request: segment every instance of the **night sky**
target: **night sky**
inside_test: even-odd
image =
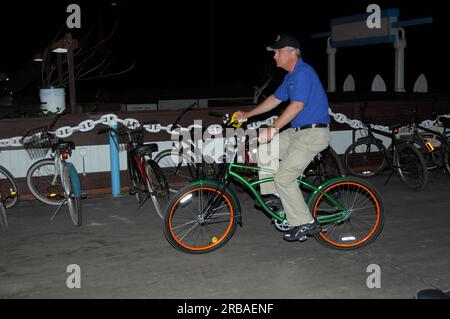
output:
[[[281,32],[291,33],[298,37],[302,46],[304,60],[315,68],[325,86],[327,62],[325,39],[310,39],[313,33],[330,31],[330,19],[344,16],[364,13],[369,3],[378,3],[382,9],[400,8],[400,20],[433,16],[434,24],[406,28],[406,87],[411,91],[416,77],[423,72],[429,77],[432,92],[448,91],[449,64],[445,44],[438,41],[449,30],[444,1],[335,1],[273,1],[269,2],[236,0],[218,1],[105,1],[71,1],[0,2],[1,17],[0,24],[2,43],[0,73],[16,74],[29,63],[34,53],[38,52],[54,38],[67,19],[66,7],[70,3],[78,3],[81,8],[81,29],[72,31],[74,37],[81,39],[92,28],[91,43],[106,37],[116,21],[119,22],[115,36],[102,47],[100,53],[110,52],[110,59],[114,62],[108,70],[117,71],[125,68],[135,61],[136,67],[125,75],[100,81],[88,81],[76,83],[81,87],[112,88],[119,91],[128,89],[167,90],[190,92],[223,88],[252,92],[252,87],[264,82],[270,69],[274,67],[272,55],[264,49]],[[393,88],[394,72],[394,51],[392,43],[365,47],[339,49],[336,57],[338,85],[349,72],[354,75],[361,90],[369,86],[375,74],[380,73],[384,76],[389,89]],[[277,70],[275,82],[283,76],[283,71]],[[116,2],[117,6],[111,6],[111,2]]]

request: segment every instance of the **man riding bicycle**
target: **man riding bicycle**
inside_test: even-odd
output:
[[[278,106],[281,102],[289,100],[289,104],[282,113],[271,126],[261,129],[258,140],[262,144],[258,149],[258,166],[274,169],[276,172],[274,176],[274,182],[261,184],[261,194],[279,194],[288,222],[292,228],[282,237],[288,241],[304,240],[307,236],[311,236],[321,231],[320,225],[311,215],[297,182],[297,177],[302,174],[305,169],[317,154],[328,146],[331,138],[329,127],[330,119],[328,111],[328,99],[318,76],[312,67],[304,62],[301,57],[299,41],[291,35],[283,34],[278,36],[274,44],[267,47],[267,51],[273,51],[277,66],[288,71],[282,83],[274,93],[257,106],[248,112],[240,111],[236,112],[236,120],[249,118],[269,111]],[[289,128],[279,134],[279,130],[290,123]],[[266,173],[260,171],[260,178],[268,177]],[[271,144],[280,146],[271,148]]]

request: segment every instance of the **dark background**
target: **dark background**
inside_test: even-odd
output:
[[[443,1],[360,1],[356,0],[334,1],[275,1],[269,2],[236,0],[218,1],[129,1],[121,0],[71,1],[0,2],[0,30],[1,34],[0,73],[7,73],[11,77],[14,94],[36,94],[36,83],[29,80],[33,54],[40,51],[54,39],[69,15],[66,10],[68,4],[77,2],[81,7],[81,30],[72,30],[74,37],[80,39],[92,28],[91,42],[95,43],[108,36],[116,21],[120,21],[117,30],[112,39],[106,42],[99,52],[103,54],[110,51],[110,57],[114,62],[109,71],[118,71],[125,68],[135,61],[136,65],[133,70],[121,76],[98,80],[77,82],[77,95],[91,100],[101,90],[112,99],[132,100],[138,96],[144,98],[198,97],[220,95],[253,95],[253,86],[263,84],[274,67],[272,55],[264,49],[281,32],[293,33],[301,41],[304,60],[315,68],[326,88],[327,78],[327,60],[325,39],[312,39],[310,34],[330,31],[330,19],[345,16],[364,13],[371,2],[380,5],[382,10],[392,8],[400,8],[399,21],[433,16],[433,24],[406,28],[406,40],[405,87],[411,93],[415,80],[421,72],[426,74],[432,92],[448,92],[448,74],[450,70],[446,45],[448,28],[447,12]],[[338,91],[342,88],[343,79],[350,73],[356,78],[358,92],[367,92],[375,74],[380,73],[385,80],[389,91],[394,89],[394,49],[392,43],[370,46],[338,49],[336,57]],[[283,70],[277,70],[275,79],[270,90],[274,88],[284,74]],[[64,35],[67,30],[63,27],[60,34]]]

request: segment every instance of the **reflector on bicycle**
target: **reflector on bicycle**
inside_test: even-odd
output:
[[[190,203],[190,201],[192,198],[192,194],[188,194],[188,195],[181,199],[180,201],[180,205],[183,207]]]
[[[433,152],[435,149],[434,145],[429,141],[427,140],[425,140],[425,144],[424,142],[426,148],[428,152]]]

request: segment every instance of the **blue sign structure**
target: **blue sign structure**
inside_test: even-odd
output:
[[[318,33],[312,35],[313,38],[327,38],[328,70],[328,92],[336,92],[335,75],[335,56],[337,48],[358,46],[385,43],[393,43],[396,51],[395,64],[395,92],[404,92],[404,48],[406,47],[405,32],[404,27],[433,23],[433,19],[430,17],[411,20],[399,21],[399,9],[387,9],[379,12],[378,16],[379,20],[376,28],[372,26],[368,22],[374,13],[367,13],[333,19],[330,22],[332,32]]]

